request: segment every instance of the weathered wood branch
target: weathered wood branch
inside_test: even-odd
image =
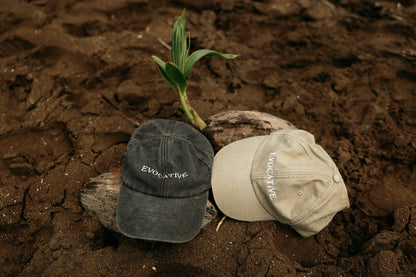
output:
[[[87,210],[93,211],[98,217],[103,226],[115,232],[120,232],[116,223],[116,209],[118,196],[121,185],[120,170],[114,170],[100,175],[91,179],[81,194],[81,202],[84,208]],[[205,228],[217,215],[217,211],[213,204],[208,200],[205,214],[201,228]]]
[[[235,141],[254,136],[267,135],[274,131],[285,129],[296,129],[296,127],[291,123],[283,119],[270,114],[256,111],[229,111],[217,114],[210,117],[206,120],[207,126],[203,131],[204,133],[211,142],[215,151],[219,150],[226,145]]]

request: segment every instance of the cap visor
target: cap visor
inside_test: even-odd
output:
[[[214,158],[211,181],[212,188],[215,201],[220,210],[227,216],[238,220],[249,221],[276,220],[275,218],[266,211],[260,203],[252,186],[250,174],[251,170],[251,165],[256,152],[259,147],[267,136],[257,136],[239,140],[227,145],[218,152]]]
[[[153,196],[134,191],[122,184],[119,195],[117,206],[116,218],[118,227],[121,233],[131,238],[178,243],[187,242],[194,238],[198,233],[201,227],[205,212],[208,198],[208,191],[196,196],[188,198],[165,198]]]

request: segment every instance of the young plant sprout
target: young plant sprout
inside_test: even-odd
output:
[[[191,106],[187,96],[187,84],[186,79],[192,67],[197,61],[206,56],[213,56],[228,59],[232,59],[236,57],[236,55],[230,54],[222,54],[212,50],[204,49],[198,50],[189,55],[190,41],[187,43],[185,31],[185,10],[175,23],[173,30],[171,46],[171,57],[172,61],[167,63],[164,62],[156,56],[152,56],[156,63],[158,68],[162,75],[162,76],[173,89],[179,92],[180,99],[186,115],[194,126],[198,129],[201,130],[206,127],[206,123],[201,119],[197,113]]]

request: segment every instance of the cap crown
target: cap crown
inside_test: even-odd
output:
[[[315,144],[313,135],[301,130],[277,131],[267,137],[257,150],[251,167],[251,181],[257,197],[266,210],[282,223],[295,225],[303,221],[321,207],[333,193],[337,182],[343,182],[339,173],[333,161],[320,145]],[[339,210],[340,202],[346,202],[343,194],[339,202],[331,204],[333,208],[326,206],[324,211],[320,211],[329,215]]]
[[[182,122],[170,120],[153,120],[145,123],[135,130],[132,135],[126,149],[122,174],[122,180],[124,185],[135,191],[154,196],[169,198],[184,198],[197,195],[210,189],[210,179],[212,164],[213,150],[211,145],[205,136],[189,125]]]

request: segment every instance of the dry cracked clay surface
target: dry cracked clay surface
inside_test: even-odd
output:
[[[250,1],[246,0],[162,1],[131,0],[95,1],[53,0],[15,1],[0,0],[0,276],[341,276],[416,276],[416,112],[416,5],[413,0],[384,1],[340,0]],[[313,237],[303,238],[289,227],[273,221],[246,223],[227,218],[216,232],[221,214],[193,240],[184,244],[171,244],[130,239],[103,227],[95,214],[83,209],[79,196],[90,179],[120,166],[128,139],[135,128],[149,119],[164,118],[188,122],[180,105],[179,98],[162,79],[151,57],[156,55],[168,61],[172,25],[184,9],[193,50],[204,48],[240,55],[235,60],[203,59],[190,71],[188,92],[191,102],[203,119],[228,110],[261,111],[283,118],[298,128],[311,132],[337,164],[347,186],[352,207],[337,214],[329,226]]]

